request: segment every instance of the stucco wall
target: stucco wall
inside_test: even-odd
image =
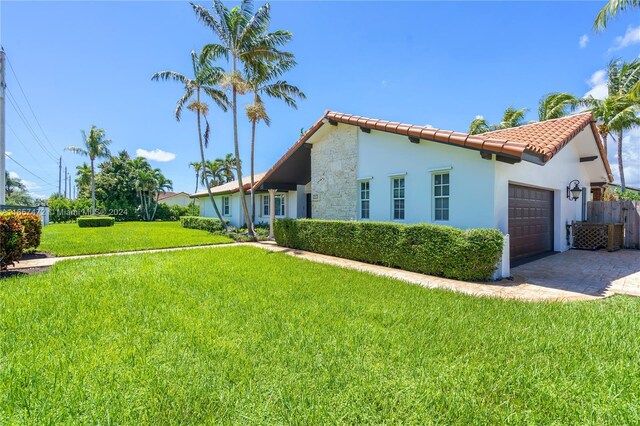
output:
[[[188,195],[183,194],[180,194],[160,200],[159,203],[165,204],[170,206],[171,205],[189,206],[191,199]]]
[[[326,124],[326,130],[314,136],[311,158],[312,217],[319,219],[329,219],[352,220],[356,218],[356,180],[358,156],[358,127],[346,125],[331,126]]]
[[[492,162],[481,158],[478,152],[459,148],[434,142],[422,141],[418,144],[412,143],[405,137],[372,130],[369,134],[360,131],[358,139],[359,153],[357,179],[370,178],[370,221],[392,221],[391,188],[391,179],[393,175],[403,174],[405,179],[405,219],[400,223],[439,223],[462,228],[494,226],[493,207],[494,166]],[[433,195],[432,174],[439,169],[449,169],[450,180],[449,221],[434,222],[433,214]],[[312,156],[316,153],[313,147]],[[357,200],[358,194],[353,197]]]

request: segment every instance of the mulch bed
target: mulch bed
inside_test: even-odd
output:
[[[22,268],[18,270],[13,269],[6,271],[0,271],[0,279],[15,277],[19,276],[23,276],[35,274],[42,273],[50,269],[50,266],[46,266],[44,267],[40,267]],[[20,260],[22,261],[47,258],[55,257],[50,254],[43,252],[34,252],[32,253],[24,253]]]

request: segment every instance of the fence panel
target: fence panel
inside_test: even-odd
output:
[[[587,203],[587,221],[595,223],[603,223],[607,224],[620,223],[624,224],[624,248],[640,249],[640,201],[591,201]]]

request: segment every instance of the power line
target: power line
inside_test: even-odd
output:
[[[13,134],[18,142],[24,147],[26,151],[37,164],[38,162],[38,161],[33,155],[31,152],[31,151],[22,141],[9,123],[6,123],[9,128],[9,129]]]
[[[12,93],[7,86],[7,92],[9,95],[9,102],[12,106],[27,129],[31,134],[38,145],[40,146],[44,153],[48,155],[52,160],[56,160],[55,156],[48,150],[46,148],[35,133],[32,127],[28,122],[23,112]]]
[[[6,158],[8,158],[18,165],[20,167],[30,174],[38,179],[48,185],[54,185],[47,181],[46,181],[39,176],[32,172],[16,160],[9,155],[5,153]]]
[[[54,151],[55,153],[57,150],[53,145],[49,139],[38,119],[32,107],[16,73],[8,56],[6,56],[7,62],[18,85],[34,118],[37,124],[40,129],[46,140]]]

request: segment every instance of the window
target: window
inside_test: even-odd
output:
[[[275,197],[275,216],[284,217],[285,215],[285,194],[276,194]],[[270,200],[269,195],[263,195],[263,216],[270,216]]]
[[[392,218],[395,220],[404,220],[405,216],[405,177],[397,177],[392,179]]]
[[[370,219],[370,183],[367,179],[367,181],[360,181],[360,219]]]
[[[433,176],[433,194],[434,216],[434,221],[449,221],[449,204],[450,188],[449,173],[435,173]]]
[[[222,198],[222,212],[223,216],[230,216],[230,197],[226,196],[225,196],[223,197]]]

